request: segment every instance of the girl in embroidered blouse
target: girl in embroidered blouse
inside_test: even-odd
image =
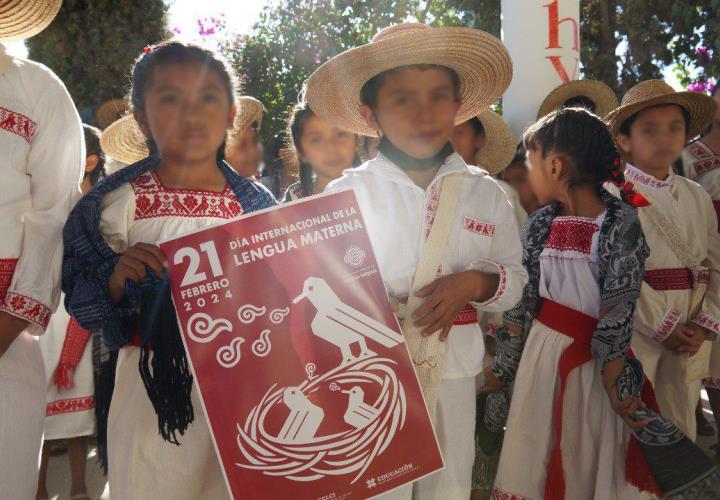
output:
[[[106,435],[110,493],[118,498],[226,499],[227,492],[186,359],[167,285],[167,262],[156,241],[275,204],[274,198],[264,187],[235,173],[222,159],[227,132],[234,126],[236,82],[226,63],[211,51],[172,40],[144,50],[133,68],[131,99],[134,117],[147,139],[151,156],[104,179],[84,197],[72,213],[64,230],[65,256],[62,281],[69,312],[87,329],[102,329],[104,340],[116,362],[114,389],[97,388],[99,407],[104,395],[112,394],[110,406],[97,412],[107,419],[107,431],[98,422],[100,441]]]
[[[292,140],[291,147],[294,157],[294,161],[299,169],[299,182],[289,186],[283,199],[284,202],[290,201],[321,193],[330,182],[340,177],[344,170],[352,168],[358,163],[357,154],[357,135],[341,129],[330,124],[313,113],[306,103],[300,103],[293,108],[288,119],[288,137]]]
[[[647,250],[636,211],[629,205],[614,198],[601,187],[607,181],[618,178],[618,154],[609,131],[599,118],[585,110],[574,108],[552,112],[529,129],[523,139],[531,167],[530,181],[540,203],[546,205],[530,217],[523,232],[524,262],[530,277],[521,302],[504,315],[504,326],[497,332],[498,348],[496,364],[485,371],[486,393],[498,390],[514,380],[515,384],[494,492],[497,497],[530,498],[635,498],[650,474],[642,474],[641,462],[626,475],[626,458],[631,431],[648,423],[647,419],[636,420],[636,412],[644,407],[637,393],[621,396],[619,380],[624,368],[632,330],[634,306],[638,296]]]

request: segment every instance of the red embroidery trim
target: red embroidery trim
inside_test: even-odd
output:
[[[453,324],[456,326],[471,324],[476,324],[478,320],[477,310],[472,306],[468,303],[458,314],[455,319]]]
[[[573,217],[558,217],[552,222],[550,233],[545,244],[545,248],[561,251],[567,251],[578,252],[589,255],[591,253],[593,238],[594,234],[599,231],[599,227],[594,221]]]
[[[688,146],[688,151],[695,159],[692,166],[695,172],[695,177],[700,178],[709,172],[720,168],[720,155],[716,155],[713,151],[700,141],[699,141]]]
[[[505,291],[506,287],[507,277],[505,267],[501,264],[494,261],[489,261],[496,265],[499,271],[500,279],[497,291],[493,297],[487,301],[482,303],[483,307],[489,305],[495,302],[501,298]]]
[[[426,199],[424,219],[424,236],[426,240],[429,237],[430,231],[435,218],[439,203],[439,196],[438,183],[434,183],[431,187]]]
[[[662,322],[660,327],[656,333],[652,336],[654,340],[659,343],[663,342],[672,332],[672,331],[676,326],[679,321],[679,317],[680,315],[678,311],[671,309],[665,315]]]
[[[14,292],[7,292],[6,299],[4,304],[0,305],[0,310],[4,310],[13,315],[34,323],[41,327],[44,331],[47,327],[51,313],[49,308],[41,303],[27,296]]]
[[[493,487],[492,496],[492,500],[532,500],[531,498],[502,490],[496,487]]]
[[[11,283],[14,272],[18,259],[0,259],[0,306],[4,304],[6,295]]]
[[[37,124],[27,116],[4,107],[0,107],[0,128],[17,135],[21,137],[29,144],[35,136],[37,129]]]
[[[659,189],[666,188],[670,189],[674,186],[672,182],[662,181],[644,173],[635,167],[628,165],[625,172],[625,177],[630,179],[642,185]]]
[[[699,313],[693,320],[693,322],[701,326],[710,330],[720,336],[720,321],[717,320],[705,313]]]
[[[701,271],[696,271],[685,268],[666,268],[662,269],[645,270],[644,280],[649,286],[658,291],[679,290],[692,290],[695,284],[705,283],[709,283],[709,271],[705,270]]]
[[[85,396],[87,397],[82,397],[70,399],[60,400],[48,403],[46,407],[46,416],[51,416],[59,414],[65,414],[89,410],[95,407],[95,400],[94,396]]]
[[[150,172],[139,177],[131,182],[136,198],[135,220],[163,217],[210,217],[228,219],[236,217],[242,214],[243,210],[239,202],[230,188],[226,188],[222,193],[185,189],[169,189],[163,186],[155,172]]]
[[[490,237],[494,236],[495,229],[495,225],[493,224],[482,222],[476,219],[471,217],[465,216],[463,220],[463,225],[464,229],[468,230],[477,234]]]

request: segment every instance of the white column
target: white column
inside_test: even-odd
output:
[[[579,0],[502,0],[502,38],[513,59],[513,81],[503,97],[503,115],[519,138],[528,125],[535,121],[540,104],[549,92],[562,83],[579,78],[580,43]]]

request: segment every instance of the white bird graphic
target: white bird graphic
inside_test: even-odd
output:
[[[293,305],[307,298],[318,311],[311,324],[313,334],[335,345],[340,349],[343,359],[343,365],[362,358],[373,356],[375,353],[368,348],[365,336],[387,348],[391,348],[403,342],[402,335],[363,313],[342,302],[330,287],[324,279],[311,277],[306,279],[302,294],[293,300]],[[353,356],[350,345],[357,342],[360,347],[360,353],[358,357]]]
[[[314,438],[317,431],[324,418],[324,413],[323,409],[311,403],[307,397],[296,387],[287,387],[283,393],[283,402],[290,410],[290,414],[286,419],[277,437],[282,440],[289,442],[305,443],[310,441]]]
[[[348,424],[358,429],[362,429],[372,422],[379,413],[376,408],[364,402],[364,392],[359,386],[354,386],[349,390],[343,390],[342,392],[349,395],[348,407],[344,415],[344,421]]]

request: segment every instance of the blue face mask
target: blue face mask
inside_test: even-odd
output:
[[[403,170],[419,171],[428,170],[437,167],[443,163],[448,156],[454,153],[454,149],[448,141],[440,151],[430,157],[421,159],[415,158],[402,151],[395,146],[384,136],[378,145],[377,149],[390,160]]]

